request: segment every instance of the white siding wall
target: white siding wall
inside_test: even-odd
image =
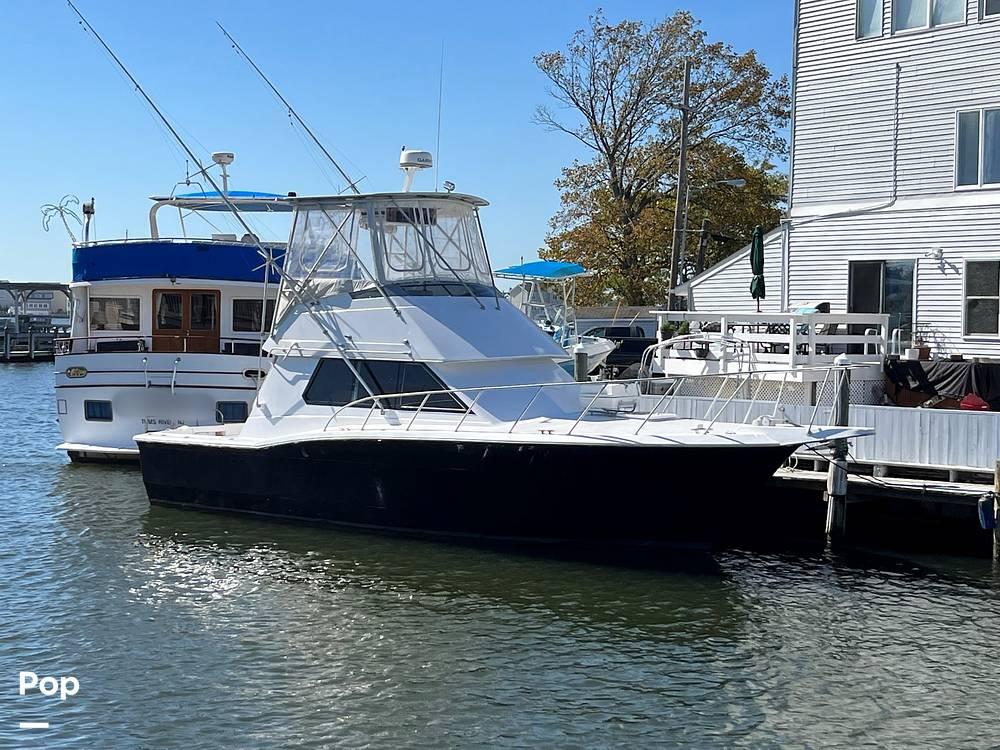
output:
[[[750,286],[752,275],[749,257],[749,248],[744,248],[732,257],[692,280],[689,285],[688,310],[727,312],[731,311],[748,312],[756,311],[756,303],[750,295]],[[778,230],[770,233],[765,237],[765,281],[767,296],[761,302],[760,311],[769,313],[781,311],[782,232]]]
[[[967,0],[965,24],[892,35],[891,18],[893,0],[883,0],[883,36],[871,39],[855,40],[856,0],[798,0],[792,166],[792,200],[787,252],[787,302],[790,307],[808,301],[829,301],[833,312],[847,311],[850,260],[916,259],[915,326],[928,334],[939,353],[1000,356],[1000,337],[963,337],[965,261],[1000,257],[1000,189],[954,189],[956,112],[970,107],[1000,106],[1000,19],[979,20],[979,0]],[[694,310],[749,310],[749,264],[723,265],[691,282]],[[768,253],[768,310],[775,309],[782,296],[771,273],[780,267],[780,249]],[[892,195],[894,135],[898,130],[896,193]],[[895,112],[897,62],[900,66],[898,127]],[[932,256],[938,247],[944,252],[942,261]]]
[[[792,205],[795,210],[839,200],[874,201],[891,197],[896,65],[900,65],[898,143],[898,197],[950,193],[954,190],[955,130],[956,111],[961,108],[1000,105],[1000,81],[995,64],[1000,52],[1000,21],[978,21],[978,0],[966,0],[965,24],[891,34],[891,0],[883,0],[883,36],[860,40],[855,39],[856,0],[799,0],[795,69],[795,107]]]
[[[789,275],[789,301],[792,305],[808,300],[828,300],[833,312],[847,312],[849,265],[850,260],[916,259],[916,327],[927,331],[933,343],[941,352],[1000,355],[1000,341],[995,337],[963,337],[964,265],[966,259],[1000,258],[1000,208],[945,207],[932,210],[922,209],[885,210],[864,215],[827,219],[812,223],[794,224],[790,234]],[[943,251],[942,261],[930,256],[938,247]]]

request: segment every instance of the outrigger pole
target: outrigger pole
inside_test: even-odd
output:
[[[324,155],[336,169],[343,179],[348,183],[348,187],[356,194],[360,193],[355,182],[346,173],[291,105],[256,64],[221,24],[217,22],[218,26],[237,52],[254,70],[277,97],[308,135]]]
[[[124,64],[87,20],[71,0],[66,0],[69,6],[80,20],[81,25],[96,39],[149,105],[173,137],[219,195],[226,206],[247,234],[253,238],[255,247],[266,263],[265,281],[272,269],[280,277],[297,301],[317,320],[320,328],[340,354],[344,362],[379,407],[382,408],[379,398],[359,372],[349,357],[345,347],[332,336],[323,321],[316,316],[310,306],[304,299],[294,280],[277,267],[271,250],[265,248],[239,211],[198,158]],[[266,306],[262,312],[266,312]]]

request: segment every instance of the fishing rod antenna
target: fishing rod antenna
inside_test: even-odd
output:
[[[295,119],[341,176],[355,195],[360,193],[357,187],[357,181],[351,179],[344,170],[287,100],[253,60],[249,56],[227,30],[217,21],[217,25],[230,42],[233,48],[252,68],[287,109],[291,117]]]

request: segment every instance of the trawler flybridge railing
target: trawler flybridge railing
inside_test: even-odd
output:
[[[406,421],[380,423],[378,429],[400,429],[409,433],[421,415],[432,413],[437,419],[425,422],[421,429],[435,429],[456,432],[461,430],[484,396],[522,392],[531,395],[515,419],[480,422],[479,428],[494,431],[502,427],[509,435],[525,422],[542,419],[542,425],[534,423],[534,427],[544,433],[572,436],[581,423],[592,417],[598,421],[611,419],[636,421],[636,425],[631,434],[637,437],[650,422],[682,418],[666,411],[687,382],[717,377],[708,375],[691,375],[665,383],[664,378],[649,378],[580,382],[573,381],[438,389],[366,396],[337,407],[324,426],[324,432],[332,427],[365,430],[375,414],[413,412]],[[840,377],[846,371],[864,367],[847,364],[833,366],[798,367],[782,371],[749,371],[732,373],[724,379],[695,429],[705,434],[712,432],[727,408],[736,401],[747,405],[740,424],[795,424],[785,416],[782,401],[786,383],[805,372],[825,372],[821,393],[833,376]],[[538,402],[539,397],[555,391],[565,392],[570,389],[577,389],[580,407],[573,413],[556,415],[540,414],[528,417],[531,407]],[[654,399],[643,392],[653,385],[666,386],[666,390],[648,411],[639,411],[640,399]],[[433,397],[450,396],[465,408],[426,410],[427,404]],[[765,382],[773,382],[775,374],[782,376],[778,396],[773,399],[760,398]],[[813,435],[820,407],[818,400],[806,430]],[[421,399],[416,406],[384,407],[383,403],[399,403],[404,399],[411,402]],[[751,421],[751,415],[763,404],[774,404],[770,413],[763,412]],[[349,410],[366,409],[363,421],[358,425],[358,415]],[[457,423],[440,417],[448,414],[459,417]],[[568,423],[567,429],[556,432],[559,425]],[[728,386],[733,392],[723,397]]]

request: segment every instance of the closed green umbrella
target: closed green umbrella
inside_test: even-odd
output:
[[[760,312],[760,300],[766,298],[766,293],[764,273],[764,235],[763,228],[759,225],[753,230],[750,257],[753,276],[751,281],[750,290],[752,296],[757,302],[757,312]]]

